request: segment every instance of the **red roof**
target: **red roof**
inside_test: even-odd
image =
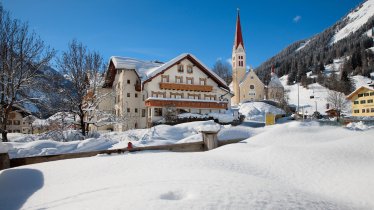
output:
[[[242,45],[244,49],[244,43],[242,35],[240,20],[240,16],[239,11],[238,9],[237,17],[236,28],[235,37],[235,41],[234,43],[235,49],[240,45],[238,44],[242,44]]]

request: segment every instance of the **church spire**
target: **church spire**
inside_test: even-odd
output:
[[[236,27],[235,38],[234,45],[235,49],[238,48],[239,44],[242,44],[244,50],[244,43],[243,41],[241,27],[240,20],[239,7],[237,10],[237,16]]]

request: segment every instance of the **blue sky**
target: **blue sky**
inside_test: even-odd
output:
[[[82,42],[91,49],[99,51],[103,56],[105,60],[114,55],[132,57],[147,60],[167,61],[185,52],[193,53],[205,64],[212,67],[217,59],[225,60],[231,57],[231,53],[235,31],[236,9],[240,8],[242,26],[244,42],[247,54],[247,64],[255,67],[295,41],[307,38],[326,29],[344,16],[352,9],[358,5],[362,0],[241,0],[202,0],[176,1],[160,0],[155,1],[137,0],[128,1],[124,0],[2,0],[4,8],[11,12],[14,17],[28,22],[31,28],[48,44],[59,52],[66,50],[68,42],[74,38]]]

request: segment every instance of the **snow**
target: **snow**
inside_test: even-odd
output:
[[[364,124],[363,123],[362,121],[358,122],[352,122],[346,125],[346,128],[353,130],[357,130],[362,131],[370,129],[368,128],[370,127]]]
[[[366,86],[372,82],[372,80],[370,78],[362,76],[363,75],[355,75],[357,76],[353,76],[352,78],[354,82],[356,88],[358,88],[362,86]]]
[[[240,107],[239,112],[244,115],[245,115],[246,119],[247,120],[263,122],[265,122],[265,114],[268,113],[272,113],[276,115],[281,115],[286,113],[283,110],[276,107],[263,102],[245,102],[240,105]]]
[[[345,19],[345,20],[349,20],[348,21],[347,25],[335,33],[331,40],[331,44],[333,44],[345,38],[350,35],[350,34],[355,32],[367,22],[374,14],[374,0],[366,0],[360,8],[350,13]]]
[[[9,149],[8,150],[8,146],[1,142],[0,143],[0,154],[3,153],[7,153]]]
[[[308,89],[307,89],[300,85],[299,88],[298,84],[287,85],[287,79],[288,75],[285,76],[281,77],[280,79],[285,88],[285,90],[288,90],[289,104],[294,106],[297,107],[298,101],[298,89],[299,89],[299,107],[303,107],[304,111],[304,113],[313,114],[316,110],[322,114],[325,114],[327,101],[326,99],[328,94],[329,89],[326,88],[317,83],[314,83],[308,86]],[[311,100],[310,96],[315,96]],[[302,109],[299,110],[302,111]]]
[[[162,65],[162,63],[150,61],[144,61],[137,59],[127,57],[113,56],[109,59],[112,60],[114,65],[116,69],[132,69],[136,70],[136,71],[141,78],[143,80],[147,79],[147,72],[156,69]]]
[[[181,119],[186,118],[206,119],[207,119],[210,117],[217,120],[221,123],[230,123],[234,121],[235,120],[233,114],[231,110],[227,110],[226,113],[218,113],[212,112],[206,115],[193,113],[183,113],[178,115],[177,117]]]
[[[153,97],[149,97],[145,100],[156,100],[173,101],[186,101],[197,102],[195,101],[202,102],[207,102],[224,103],[228,103],[228,101],[224,101],[210,100],[200,100],[184,98],[165,98]]]
[[[268,85],[268,87],[274,88],[279,87],[283,87],[283,86],[278,77],[275,73],[272,73],[271,75],[271,79]]]
[[[301,44],[300,47],[295,50],[297,52],[301,50],[307,46],[310,42],[312,40],[307,40],[307,41]]]
[[[320,126],[316,123],[307,123],[293,122],[268,127],[261,133],[252,137],[241,143],[227,145],[211,151],[194,153],[148,152],[127,153],[120,155],[103,155],[87,158],[73,159],[36,164],[0,171],[0,206],[5,209],[176,209],[374,209],[374,177],[374,143],[372,139],[374,129],[358,132],[340,127]]]
[[[9,154],[11,158],[47,155],[82,152],[95,151],[111,149],[117,149],[126,148],[128,142],[132,142],[135,147],[171,144],[191,142],[202,141],[201,131],[219,131],[218,137],[220,138],[222,132],[224,140],[228,140],[227,133],[235,132],[238,134],[233,136],[234,139],[243,139],[249,137],[251,133],[255,133],[246,127],[239,127],[223,126],[211,121],[201,121],[178,124],[173,126],[167,125],[160,125],[147,129],[140,129],[130,130],[123,132],[113,132],[98,134],[84,140],[76,140],[81,138],[78,131],[66,131],[61,134],[68,141],[55,141],[62,138],[56,138],[50,135],[43,134],[33,135],[9,135],[10,142],[3,143],[9,150]]]
[[[213,71],[205,65],[198,59],[193,55],[189,53],[183,53],[169,61],[157,68],[151,69],[146,73],[147,77],[150,78],[163,71],[173,65],[180,60],[188,56],[190,56],[200,64],[207,70],[208,70],[210,74],[211,74],[221,82],[222,84],[227,85],[226,82]]]

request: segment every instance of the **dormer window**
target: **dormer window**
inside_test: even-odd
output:
[[[183,73],[184,71],[184,66],[181,64],[179,64],[178,67],[178,72]]]

